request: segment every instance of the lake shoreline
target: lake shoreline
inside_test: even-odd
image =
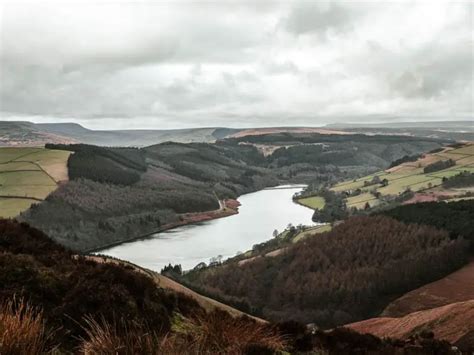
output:
[[[239,213],[238,209],[241,205],[239,201],[234,199],[226,199],[219,202],[220,208],[216,210],[201,212],[197,212],[187,213],[179,215],[179,220],[175,222],[165,224],[152,232],[122,240],[106,244],[102,246],[84,251],[83,250],[82,254],[100,253],[100,251],[124,244],[142,239],[145,239],[159,233],[177,228],[182,226],[194,224],[226,217],[234,215]]]
[[[241,250],[246,250],[270,239],[275,229],[282,230],[290,223],[296,224],[312,224],[313,211],[309,208],[293,202],[292,195],[303,188],[301,185],[280,185],[280,188],[266,188],[241,195],[238,201],[227,200],[225,204],[220,200],[220,209],[212,212],[194,213],[182,215],[180,220],[176,220],[172,223],[161,226],[160,233],[151,233],[139,238],[130,238],[129,242],[114,243],[114,246],[94,249],[94,252],[129,261],[152,270],[159,271],[168,264],[180,264],[184,270],[191,269],[202,262],[206,263],[213,258],[218,257],[228,258],[232,257]],[[233,215],[233,218],[221,218]]]

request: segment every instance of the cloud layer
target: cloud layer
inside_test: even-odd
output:
[[[39,4],[8,2],[1,5],[0,76],[0,119],[26,119],[55,122],[76,121],[95,128],[166,128],[208,126],[241,126],[317,125],[333,122],[368,120],[374,116],[457,119],[473,116],[473,3],[427,2],[345,2],[301,1],[289,2],[241,1],[198,2],[178,1],[173,3],[149,1],[125,2],[62,1]]]

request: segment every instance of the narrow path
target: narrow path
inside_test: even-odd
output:
[[[9,199],[22,199],[33,200],[41,202],[44,200],[38,198],[25,196],[6,195],[5,195],[0,195],[0,198]],[[28,186],[30,186],[29,184]]]

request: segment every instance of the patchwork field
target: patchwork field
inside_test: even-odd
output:
[[[40,148],[18,148],[2,147],[0,150],[0,217],[10,218],[16,216],[23,211],[29,208],[33,203],[41,201],[50,193],[55,190],[60,182],[68,180],[67,166],[67,162],[70,152]]]
[[[317,196],[310,196],[312,197],[302,198],[297,200],[298,203],[307,207],[314,209],[321,209],[325,206],[325,201],[323,197]]]
[[[361,178],[339,183],[330,189],[337,192],[345,192],[350,195],[346,201],[348,207],[352,208],[361,209],[365,208],[367,203],[372,207],[380,203],[384,197],[395,197],[401,194],[408,189],[414,192],[425,192],[436,187],[442,186],[443,178],[448,178],[458,174],[463,171],[474,172],[474,143],[469,143],[464,146],[456,148],[449,147],[440,152],[423,155],[421,158],[414,162],[407,162],[383,171],[378,172]],[[449,159],[455,160],[455,165],[445,169],[429,173],[424,173],[424,168],[429,165],[439,161],[445,161]],[[465,191],[459,190],[456,194],[461,194]]]

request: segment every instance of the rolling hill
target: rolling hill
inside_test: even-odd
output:
[[[431,153],[425,154],[382,171],[350,181],[341,182],[333,186],[331,190],[337,192],[342,192],[348,195],[346,202],[348,208],[363,209],[368,204],[371,208],[403,194],[407,190],[414,192],[413,202],[424,200],[426,195],[434,200],[453,198],[459,198],[469,192],[470,188],[445,189],[441,186],[444,179],[457,175],[463,172],[474,173],[474,143],[468,143],[436,150]],[[436,168],[437,163],[450,162],[450,166]]]

